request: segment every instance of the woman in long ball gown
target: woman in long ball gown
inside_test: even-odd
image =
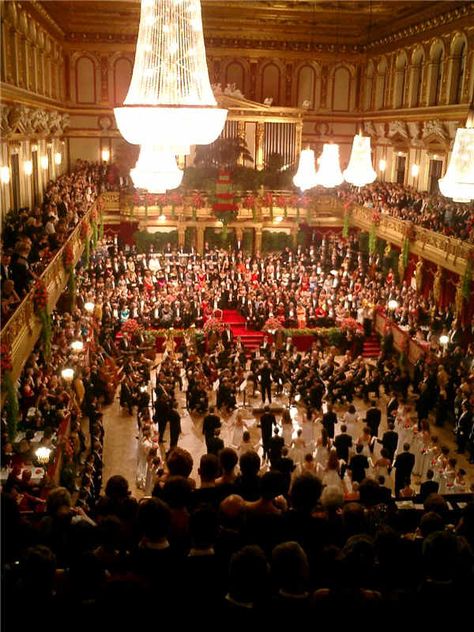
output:
[[[384,486],[391,490],[392,496],[394,492],[394,481],[391,472],[392,468],[392,464],[390,459],[389,454],[385,448],[382,448],[380,458],[373,463],[373,471],[375,479],[378,480],[379,477],[383,476],[384,480]]]
[[[282,425],[282,434],[286,447],[291,447],[292,440],[293,428],[292,420],[290,410],[289,408],[285,408],[283,412],[281,421]]]
[[[303,437],[303,433],[302,429],[298,429],[297,433],[297,437],[292,441],[292,449],[293,447],[292,456],[293,460],[296,465],[300,465],[303,463],[304,457],[307,451],[306,443]]]
[[[232,447],[237,448],[241,445],[243,437],[244,431],[248,430],[247,426],[243,419],[243,415],[242,415],[241,411],[238,411],[233,425],[233,430],[231,443]]]
[[[322,472],[322,482],[324,486],[330,486],[330,485],[338,487],[343,494],[346,492],[345,486],[343,481],[340,475],[340,462],[337,456],[337,451],[333,448],[330,452],[326,468]]]
[[[150,451],[153,446],[150,428],[144,428],[142,437],[138,444],[137,459],[137,465],[136,484],[138,489],[144,489],[146,481],[148,463],[147,459]]]
[[[329,459],[329,454],[331,446],[331,441],[325,428],[323,427],[321,431],[321,435],[316,442],[315,461],[317,465],[321,470],[325,470]]]

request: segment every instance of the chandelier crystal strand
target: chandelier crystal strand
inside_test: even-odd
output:
[[[313,188],[317,183],[315,167],[315,162],[314,151],[308,148],[301,151],[298,168],[297,172],[293,178],[293,183],[302,191],[304,191]]]
[[[323,147],[323,151],[320,158],[319,169],[316,175],[316,184],[329,188],[337,186],[342,183],[344,179],[341,171],[339,157],[339,145],[330,143],[325,143]]]
[[[360,187],[373,182],[376,178],[376,173],[372,166],[370,137],[365,137],[360,134],[354,136],[349,163],[343,174],[345,180],[355,186]]]
[[[202,27],[200,0],[142,0],[140,21],[135,60],[130,87],[122,107],[115,108],[116,121],[122,135],[130,144],[149,144],[175,155],[189,153],[191,144],[210,144],[218,137],[223,128],[227,114],[225,109],[218,108],[209,80]]]
[[[151,193],[164,193],[168,190],[176,188],[180,185],[183,177],[183,171],[178,168],[174,154],[164,152],[154,146],[142,145],[140,151],[138,160],[134,169],[131,169],[130,174],[135,187],[147,190]]]
[[[456,202],[467,203],[474,199],[474,127],[466,127],[457,129],[451,157],[445,176],[438,180],[440,192],[446,197],[452,198]]]

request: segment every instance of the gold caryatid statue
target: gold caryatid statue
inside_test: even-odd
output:
[[[416,265],[415,276],[416,290],[418,294],[421,294],[423,285],[423,268],[424,264],[422,259],[420,258]]]
[[[436,274],[435,274],[433,282],[433,295],[436,305],[439,305],[441,297],[442,272],[442,269],[440,265],[438,265]]]

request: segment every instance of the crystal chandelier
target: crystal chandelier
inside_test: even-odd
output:
[[[452,198],[456,202],[467,203],[474,199],[474,126],[473,128],[468,121],[466,128],[461,128],[457,129],[450,161],[445,176],[438,180],[440,192],[446,197]]]
[[[318,171],[316,175],[316,184],[329,188],[337,186],[342,183],[344,179],[341,171],[339,159],[339,145],[330,143],[325,143],[323,147],[323,151],[320,158]]]
[[[158,150],[176,154],[189,153],[191,144],[210,144],[218,137],[223,128],[227,113],[225,109],[218,108],[209,80],[202,27],[200,0],[142,0],[140,22],[134,66],[129,90],[123,105],[114,110],[118,127],[124,138],[131,144],[151,144]]]
[[[360,133],[354,136],[349,163],[343,174],[345,180],[355,186],[360,187],[373,182],[376,178],[376,173],[372,166],[370,137],[364,137]]]
[[[151,193],[165,193],[167,190],[177,188],[181,183],[183,176],[183,171],[178,168],[175,156],[168,152],[164,152],[153,146],[142,144],[138,160],[134,169],[131,169],[130,174],[133,182],[136,188],[145,189]]]
[[[293,178],[293,183],[302,191],[313,188],[317,183],[316,179],[315,162],[314,151],[308,148],[301,151],[298,168],[297,172]]]

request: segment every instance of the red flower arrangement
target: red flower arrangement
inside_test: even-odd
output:
[[[379,226],[380,224],[381,219],[381,215],[379,211],[373,211],[372,216],[372,222],[375,226]]]
[[[0,347],[0,362],[1,370],[2,374],[8,371],[12,371],[12,365],[11,350],[10,346],[4,343]]]
[[[251,195],[247,195],[243,200],[243,206],[245,209],[249,209],[251,210],[255,208],[256,202],[256,197]]]
[[[222,333],[225,328],[224,323],[220,320],[216,318],[210,317],[205,323],[203,328],[203,332],[207,335],[211,333]]]
[[[355,331],[359,329],[359,326],[357,322],[354,318],[348,318],[342,319],[340,326],[340,329],[344,331]]]
[[[406,237],[409,241],[415,239],[416,233],[415,225],[413,224],[414,223],[409,221],[405,223],[404,229],[404,233]]]
[[[271,317],[273,318],[268,318],[266,322],[264,324],[262,330],[266,332],[272,333],[277,330],[283,329],[283,326],[280,320],[277,318]]]
[[[273,196],[271,192],[266,192],[268,193],[265,193],[262,199],[262,202],[263,206],[272,208],[273,206]]]
[[[281,208],[286,208],[288,205],[289,198],[286,196],[281,195],[276,198],[276,205]]]
[[[205,200],[202,195],[198,192],[197,192],[192,195],[191,202],[192,207],[196,209],[202,208],[205,204]]]
[[[63,262],[65,267],[68,268],[73,265],[74,261],[74,255],[72,247],[70,243],[69,243],[64,247],[63,256]]]
[[[34,311],[37,313],[41,311],[46,309],[48,302],[48,292],[44,283],[40,278],[35,282],[34,289],[33,299]]]
[[[129,319],[123,323],[121,327],[121,331],[124,333],[127,333],[132,335],[136,333],[142,329],[142,326],[134,319]]]
[[[86,239],[89,235],[89,222],[86,220],[84,220],[81,225],[80,234],[82,240]]]

